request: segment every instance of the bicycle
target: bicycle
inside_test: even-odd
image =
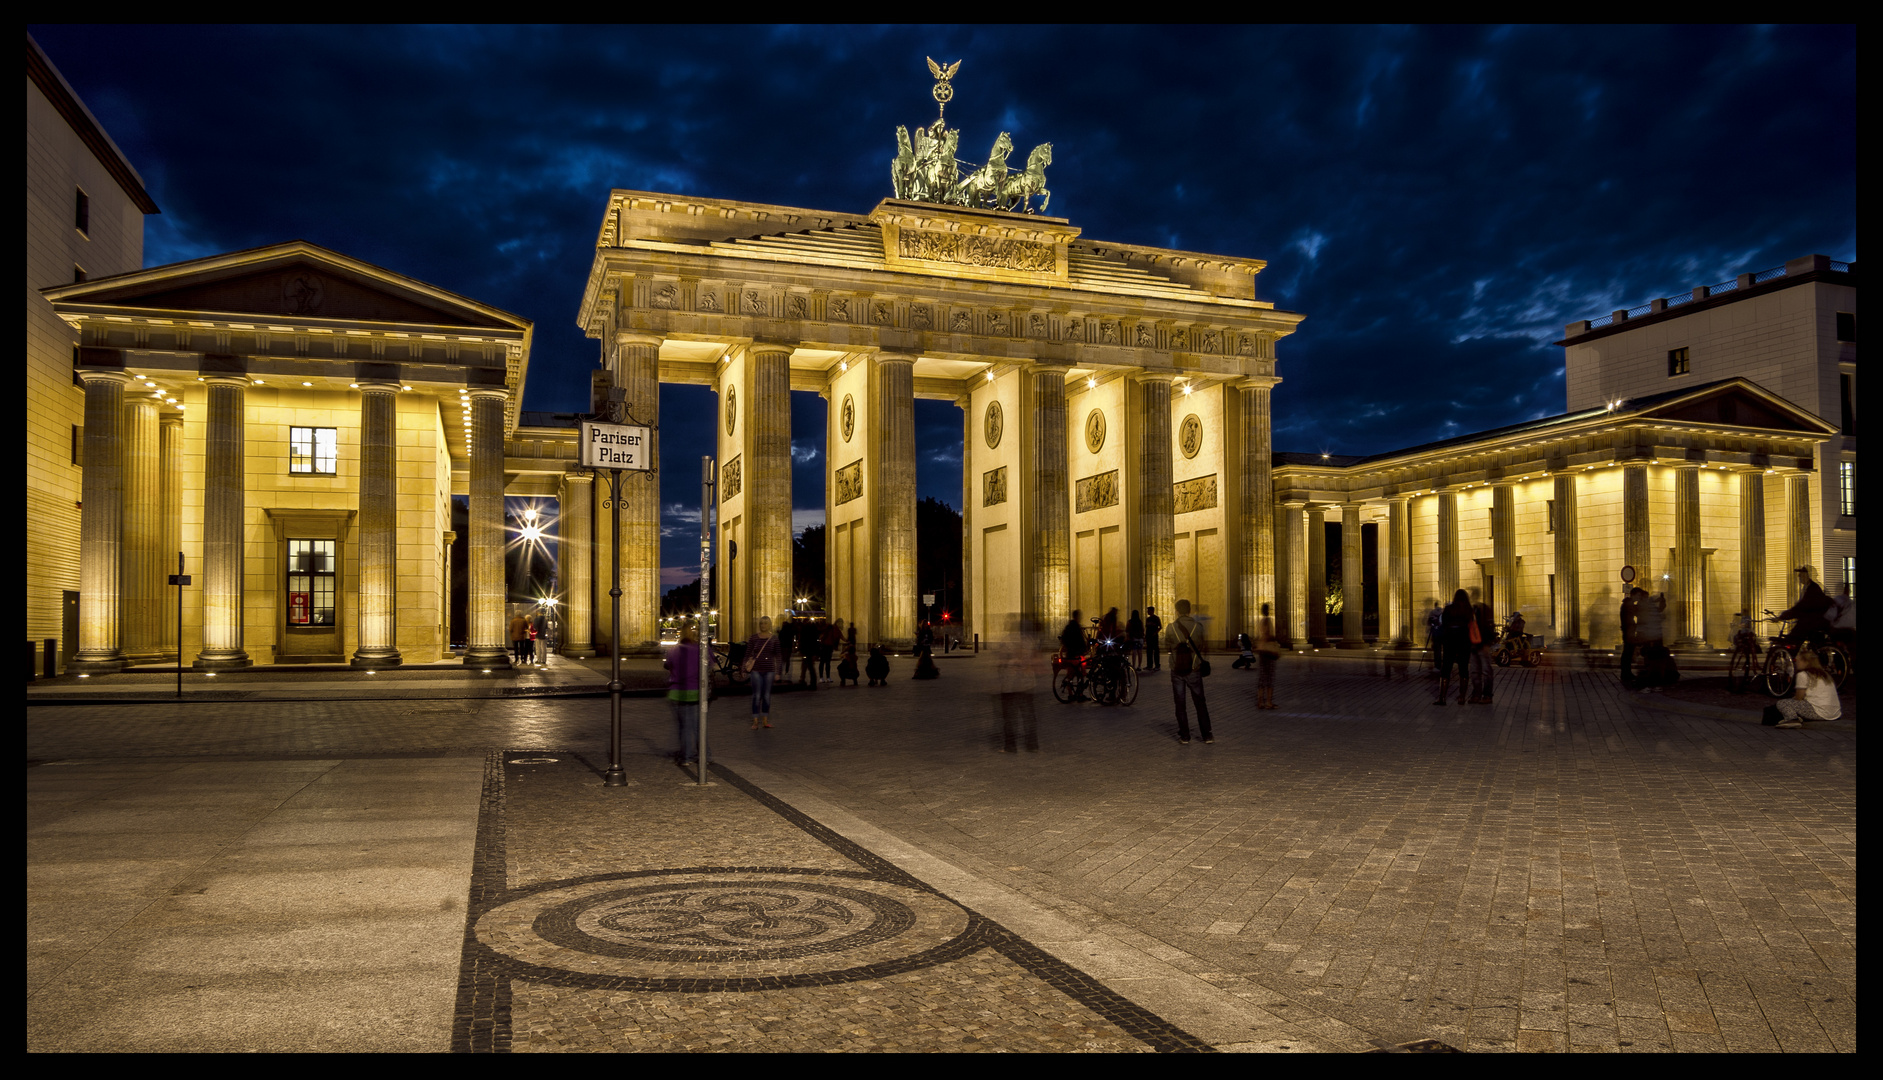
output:
[[[1054,658],[1053,692],[1056,699],[1062,703],[1070,703],[1087,698],[1103,705],[1131,705],[1135,700],[1140,680],[1119,646],[1110,640],[1100,639],[1092,656],[1068,658],[1062,653]]]
[[[1814,648],[1834,687],[1841,689],[1850,672],[1851,664],[1849,655],[1841,645],[1826,639],[1822,633],[1815,633],[1800,641],[1787,641],[1788,634],[1782,634],[1770,639],[1763,667],[1763,682],[1769,697],[1780,698],[1789,695],[1795,686],[1796,668],[1795,650],[1801,646]],[[1768,609],[1764,621],[1785,623]]]
[[[1750,628],[1740,630],[1734,637],[1734,650],[1729,661],[1728,676],[1728,689],[1734,693],[1742,693],[1751,688],[1756,681],[1762,678],[1760,666],[1760,652],[1756,635]]]
[[[743,684],[749,683],[750,675],[742,669],[746,645],[742,642],[716,643],[712,648],[709,674],[713,684],[712,693],[717,697],[720,679],[724,678],[727,691],[739,691]]]
[[[1493,658],[1498,667],[1508,667],[1514,661],[1527,668],[1533,668],[1540,664],[1542,650],[1530,647],[1533,637],[1528,632],[1518,635],[1511,632],[1511,619],[1507,618],[1504,623],[1500,644]]]

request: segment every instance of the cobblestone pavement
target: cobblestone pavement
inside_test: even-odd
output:
[[[1005,753],[987,659],[947,659],[938,683],[779,694],[771,730],[750,731],[737,701],[715,702],[710,721],[724,775],[704,792],[682,785],[663,702],[628,701],[625,753],[636,787],[603,791],[593,768],[606,757],[606,700],[348,701],[30,708],[28,759],[218,756],[280,758],[499,749],[558,762],[490,770],[473,918],[506,911],[603,967],[530,980],[512,940],[470,938],[460,1001],[470,1040],[522,1049],[1113,1049],[1195,1037],[1230,1047],[1223,1010],[1241,1002],[1274,1021],[1258,1048],[1351,1049],[1432,1037],[1466,1050],[1855,1050],[1855,720],[1777,731],[1734,713],[1674,712],[1616,688],[1612,672],[1547,668],[1500,672],[1495,706],[1430,706],[1431,685],[1416,665],[1335,657],[1285,660],[1276,712],[1252,709],[1252,679],[1226,669],[1209,681],[1216,742],[1178,745],[1163,685],[1149,681],[1134,707],[1064,706],[1036,697],[1038,752]],[[788,902],[826,911],[818,935],[875,920],[908,951],[950,933],[946,902],[992,918],[1013,941],[880,978],[768,988],[674,987],[669,943],[648,946],[651,885],[676,918],[705,917],[714,896],[775,922]],[[1155,978],[1094,944],[1089,963],[1027,911],[1160,967]],[[783,869],[867,885],[832,893],[779,891]],[[730,972],[789,981],[822,969],[794,955]],[[491,854],[493,809],[503,810],[503,858]],[[514,905],[546,897],[544,882],[567,892],[534,913]],[[888,937],[843,948],[896,954]],[[1106,1015],[1117,998],[1141,1011]]]

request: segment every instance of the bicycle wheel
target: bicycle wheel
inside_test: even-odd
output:
[[[1729,665],[1729,689],[1736,693],[1743,692],[1751,687],[1757,675],[1754,663],[1754,655],[1750,650],[1740,649],[1735,651]]]
[[[1117,696],[1118,705],[1131,706],[1135,701],[1141,681],[1134,670],[1127,665],[1120,668]]]
[[[1834,643],[1823,646],[1819,652],[1820,661],[1831,676],[1834,686],[1841,689],[1849,673],[1851,666],[1849,655],[1840,645]]]
[[[1080,689],[1078,671],[1070,666],[1059,670],[1055,675],[1053,681],[1053,694],[1060,703],[1071,703],[1077,695]]]
[[[1768,650],[1764,667],[1763,680],[1766,692],[1774,698],[1781,698],[1791,693],[1794,682],[1794,662],[1791,653],[1782,647],[1774,646]]]
[[[1511,661],[1511,654],[1509,650],[1500,648],[1495,654],[1495,662],[1498,667],[1508,667]]]

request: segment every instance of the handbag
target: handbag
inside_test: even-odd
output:
[[[1474,614],[1468,626],[1468,638],[1471,644],[1476,645],[1482,643],[1482,638],[1477,619]]]
[[[757,652],[746,659],[742,666],[743,672],[748,675],[752,673],[759,659],[766,655],[770,646],[776,639],[776,635],[768,637]]]

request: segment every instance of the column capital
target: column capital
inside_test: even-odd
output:
[[[252,381],[246,374],[228,374],[207,374],[200,377],[200,381],[208,385],[236,386],[245,389],[251,385]]]
[[[562,479],[564,483],[577,484],[592,483],[597,478],[593,472],[572,470],[564,473]]]
[[[782,353],[789,355],[795,351],[795,345],[773,342],[756,341],[749,345],[747,351],[753,355],[775,353]]]
[[[664,339],[657,335],[631,331],[619,331],[614,334],[614,343],[618,346],[626,346],[635,345],[651,347],[658,349],[663,343]]]
[[[916,354],[893,351],[879,351],[872,354],[872,360],[877,364],[898,363],[906,363],[912,365],[918,358]]]
[[[1270,389],[1284,380],[1280,377],[1271,375],[1250,375],[1237,380],[1234,385],[1240,389]]]
[[[457,539],[459,534],[452,530],[446,530],[442,533],[442,537],[446,544],[451,544]]]
[[[115,382],[121,385],[128,385],[136,381],[134,377],[119,369],[80,368],[76,370],[77,376],[82,382]]]
[[[1179,376],[1173,372],[1139,369],[1130,373],[1129,378],[1133,381],[1141,384],[1154,383],[1173,384]]]
[[[501,388],[479,388],[470,390],[466,396],[472,399],[488,399],[507,400],[509,396],[508,390]]]
[[[1678,470],[1699,470],[1705,468],[1705,462],[1686,460],[1680,460],[1667,463],[1668,467]]]
[[[159,416],[159,420],[160,424],[181,426],[184,418],[181,414],[173,411],[160,411]]]
[[[362,380],[353,386],[363,393],[371,392],[386,393],[399,393],[403,388],[402,384],[396,381],[376,380]]]

